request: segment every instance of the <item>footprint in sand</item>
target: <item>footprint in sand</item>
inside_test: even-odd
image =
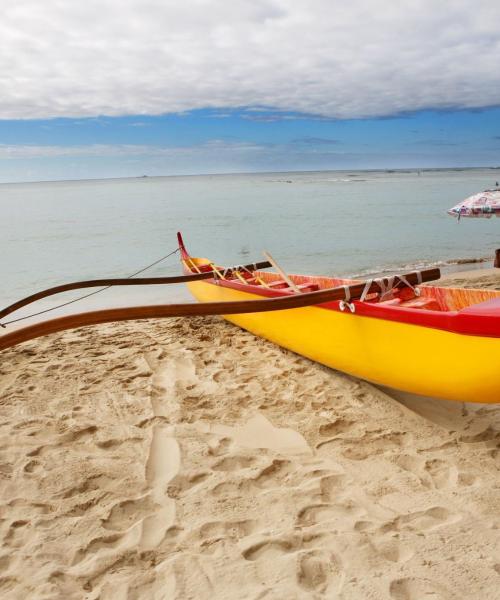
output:
[[[404,563],[414,556],[415,552],[410,548],[396,541],[390,540],[386,540],[376,545],[377,553],[387,561],[395,563]]]
[[[453,513],[444,507],[435,506],[423,511],[419,511],[400,516],[385,525],[382,529],[382,532],[407,530],[412,531],[419,531],[430,530],[457,522],[462,519],[461,515]]]
[[[12,558],[8,555],[2,555],[4,556],[0,556],[0,573],[5,573],[9,568]]]
[[[243,557],[250,562],[259,560],[272,561],[295,552],[296,558],[296,574],[298,585],[306,591],[319,593],[338,593],[343,585],[344,573],[340,559],[333,552],[314,547],[320,542],[321,535],[312,535],[310,536],[294,536],[268,539],[252,545],[243,552]]]
[[[393,459],[393,460],[396,465],[403,470],[413,474],[419,477],[419,475],[423,469],[425,462],[423,458],[410,454],[401,454]]]
[[[297,516],[297,524],[300,526],[309,526],[326,521],[337,519],[343,521],[355,519],[366,514],[365,510],[359,506],[355,506],[349,503],[342,504],[320,504],[307,506],[300,510]],[[348,528],[351,529],[350,523]]]
[[[114,550],[123,544],[125,546],[126,537],[119,534],[111,534],[113,535],[98,537],[90,541],[90,542],[87,546],[78,550],[73,557],[72,566],[74,566],[81,562],[90,558],[94,554],[100,551]]]
[[[241,539],[253,533],[257,525],[257,522],[253,520],[244,520],[240,521],[218,521],[205,523],[200,529],[200,538],[203,540],[210,540],[227,538],[235,540]]]
[[[354,440],[350,439],[344,441],[345,448],[341,451],[343,456],[350,460],[360,461],[375,456],[382,454],[389,454],[401,451],[402,448],[410,444],[412,440],[412,434],[405,432],[390,431],[381,433],[372,431],[368,431],[358,439]]]
[[[332,594],[340,592],[344,578],[344,574],[340,560],[335,554],[322,549],[318,549],[300,553],[297,559],[297,581],[300,587],[309,591],[323,594],[327,593]]]
[[[225,497],[235,497],[242,496],[247,493],[252,489],[252,485],[251,481],[246,479],[241,479],[243,480],[224,482],[216,485],[212,488],[211,492],[214,496]]]
[[[359,520],[361,521],[356,521],[353,526],[353,530],[359,532],[373,532],[377,529],[377,525],[372,521],[368,520]]]
[[[457,478],[457,482],[459,486],[471,486],[475,485],[479,480],[480,482],[480,477],[476,473],[466,472],[459,473]]]
[[[176,475],[173,479],[171,479],[167,487],[167,495],[171,498],[177,498],[206,481],[212,474],[211,472],[203,471],[194,471],[192,472],[188,472]]]
[[[320,481],[320,495],[321,499],[326,500],[331,500],[343,491],[346,483],[347,477],[343,474],[333,474],[322,477]]]
[[[261,559],[272,560],[272,559],[297,550],[300,548],[300,540],[290,537],[292,538],[275,538],[268,540],[262,541],[247,548],[243,553],[244,558],[249,561],[255,561]]]
[[[254,484],[261,488],[277,487],[281,481],[285,479],[292,470],[292,464],[290,460],[284,459],[273,459],[271,464],[263,469],[253,480]]]
[[[75,428],[66,433],[62,434],[59,438],[59,442],[78,442],[86,440],[86,438],[92,437],[98,430],[98,427],[94,425],[91,425],[86,427],[80,428]]]
[[[26,520],[18,520],[12,522],[5,536],[3,543],[6,547],[11,549],[20,547],[24,545],[28,535],[28,531],[30,528],[30,522]]]
[[[417,578],[403,578],[392,581],[389,589],[392,600],[451,600],[452,595],[446,587],[440,583],[425,579]]]
[[[232,439],[227,437],[213,439],[208,441],[209,447],[209,451],[210,455],[215,456],[223,456],[229,453],[234,445]]]
[[[427,460],[410,454],[402,454],[393,461],[402,469],[415,476],[423,486],[428,488],[443,489],[451,486],[456,483],[457,475],[456,469],[452,471],[446,461],[436,458]]]
[[[151,489],[150,496],[153,503],[158,506],[154,513],[146,517],[143,522],[140,546],[145,549],[155,548],[161,541],[170,527],[174,524],[176,508],[174,500],[166,495],[167,485],[177,474],[180,468],[180,448],[171,428],[158,426],[154,428],[149,455],[146,466],[146,479]]]
[[[102,523],[103,528],[110,530],[121,531],[125,531],[142,519],[153,513],[158,506],[148,497],[144,497],[138,499],[125,501],[115,504],[112,508],[107,518]]]
[[[347,433],[351,433],[353,429],[357,429],[355,422],[345,419],[339,418],[331,422],[324,424],[319,427],[319,434],[324,437],[328,437],[332,438],[341,434]]]
[[[253,457],[237,456],[230,456],[224,458],[217,463],[211,468],[216,471],[225,471],[230,472],[253,467],[257,461]]]
[[[221,384],[226,382],[230,380],[231,379],[231,375],[227,372],[224,370],[220,370],[222,371],[218,371],[213,374],[213,379],[216,383]]]
[[[214,495],[223,496],[228,495],[240,495],[252,489],[255,491],[262,489],[278,488],[283,481],[285,481],[291,471],[291,461],[284,459],[273,459],[271,463],[267,466],[260,470],[256,476],[243,478],[236,481],[228,481],[217,484],[212,491]],[[226,472],[252,468],[260,461],[250,457],[232,456],[224,459],[215,465],[214,470],[225,471]]]
[[[42,469],[42,465],[39,460],[34,459],[29,461],[24,465],[23,470],[26,474],[27,473],[31,474],[41,470]]]
[[[489,426],[486,429],[476,434],[470,435],[463,435],[459,437],[459,441],[470,444],[481,443],[485,443],[489,445],[493,442],[500,440],[500,432],[496,430],[493,427]]]
[[[151,396],[151,401],[153,412],[156,417],[165,417],[170,420],[180,418],[180,407],[178,399],[175,401],[172,399],[181,397],[186,401],[185,391],[192,388],[197,384],[198,380],[196,373],[195,363],[191,352],[185,350],[179,352],[175,357],[171,357],[159,365],[153,363],[149,363],[153,370],[152,383],[153,392]]]
[[[452,471],[445,461],[438,459],[433,459],[425,461],[424,470],[428,475],[432,481],[435,488],[438,489],[449,487],[453,484],[452,477]],[[456,470],[454,474],[456,475]]]

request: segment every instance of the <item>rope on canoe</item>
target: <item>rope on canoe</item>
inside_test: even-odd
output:
[[[371,289],[373,281],[377,283],[380,289],[379,296],[379,301],[382,301],[386,297],[394,290],[396,281],[402,282],[405,285],[412,290],[416,297],[420,296],[421,292],[417,286],[422,284],[422,272],[416,270],[408,275],[415,275],[417,280],[414,286],[407,278],[407,275],[403,275],[401,274],[389,277],[385,283],[383,279],[368,279],[365,284],[363,291],[359,299],[362,303],[365,301],[368,294],[373,292]],[[347,297],[345,301],[349,301]]]
[[[11,324],[31,318],[39,315],[44,314],[77,302],[95,295],[112,287],[112,285],[109,285],[74,299],[40,311],[2,323],[0,321],[0,327],[6,328],[6,326]],[[126,277],[126,279],[131,279],[151,268],[178,252],[180,249],[178,246],[175,250],[157,260],[143,268]]]

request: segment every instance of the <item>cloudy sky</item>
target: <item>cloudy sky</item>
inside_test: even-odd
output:
[[[271,170],[381,168],[499,165],[500,159],[500,2],[494,0],[439,2],[432,0],[350,0],[121,0],[19,0],[3,6],[0,27],[0,181]]]

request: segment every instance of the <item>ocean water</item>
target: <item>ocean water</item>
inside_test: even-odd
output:
[[[180,177],[162,177],[0,185],[0,236],[1,274],[0,305],[4,306],[26,295],[53,285],[88,278],[127,276],[176,248],[176,230],[182,230],[188,250],[195,256],[207,256],[219,263],[229,265],[262,260],[262,249],[269,250],[288,272],[334,275],[364,274],[476,257],[493,256],[494,249],[500,246],[500,219],[464,219],[459,223],[445,211],[469,195],[492,186],[500,177],[500,171],[494,169],[474,170],[400,171],[362,171],[254,174]],[[189,299],[182,285],[152,288],[114,288],[80,303],[71,309],[83,310],[104,306]],[[179,259],[175,256],[147,272],[148,276],[179,273]],[[86,292],[72,293],[40,303],[30,311],[73,298]]]

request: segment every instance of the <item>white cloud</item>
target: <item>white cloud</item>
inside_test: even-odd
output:
[[[263,106],[337,118],[380,116],[428,108],[473,108],[500,104],[500,3],[496,0],[455,0],[449,3],[430,0],[402,0],[394,3],[375,0],[191,0],[20,0],[3,5],[0,26],[0,119],[162,114],[208,107],[227,109],[236,107]]]
[[[209,140],[208,142],[195,146],[164,147],[160,146],[132,144],[98,144],[63,146],[37,145],[12,145],[0,144],[0,159],[34,159],[76,157],[125,158],[128,157],[168,157],[175,158],[217,155],[218,156],[244,155],[253,154],[265,150],[266,146],[242,142],[227,142],[223,140]]]

